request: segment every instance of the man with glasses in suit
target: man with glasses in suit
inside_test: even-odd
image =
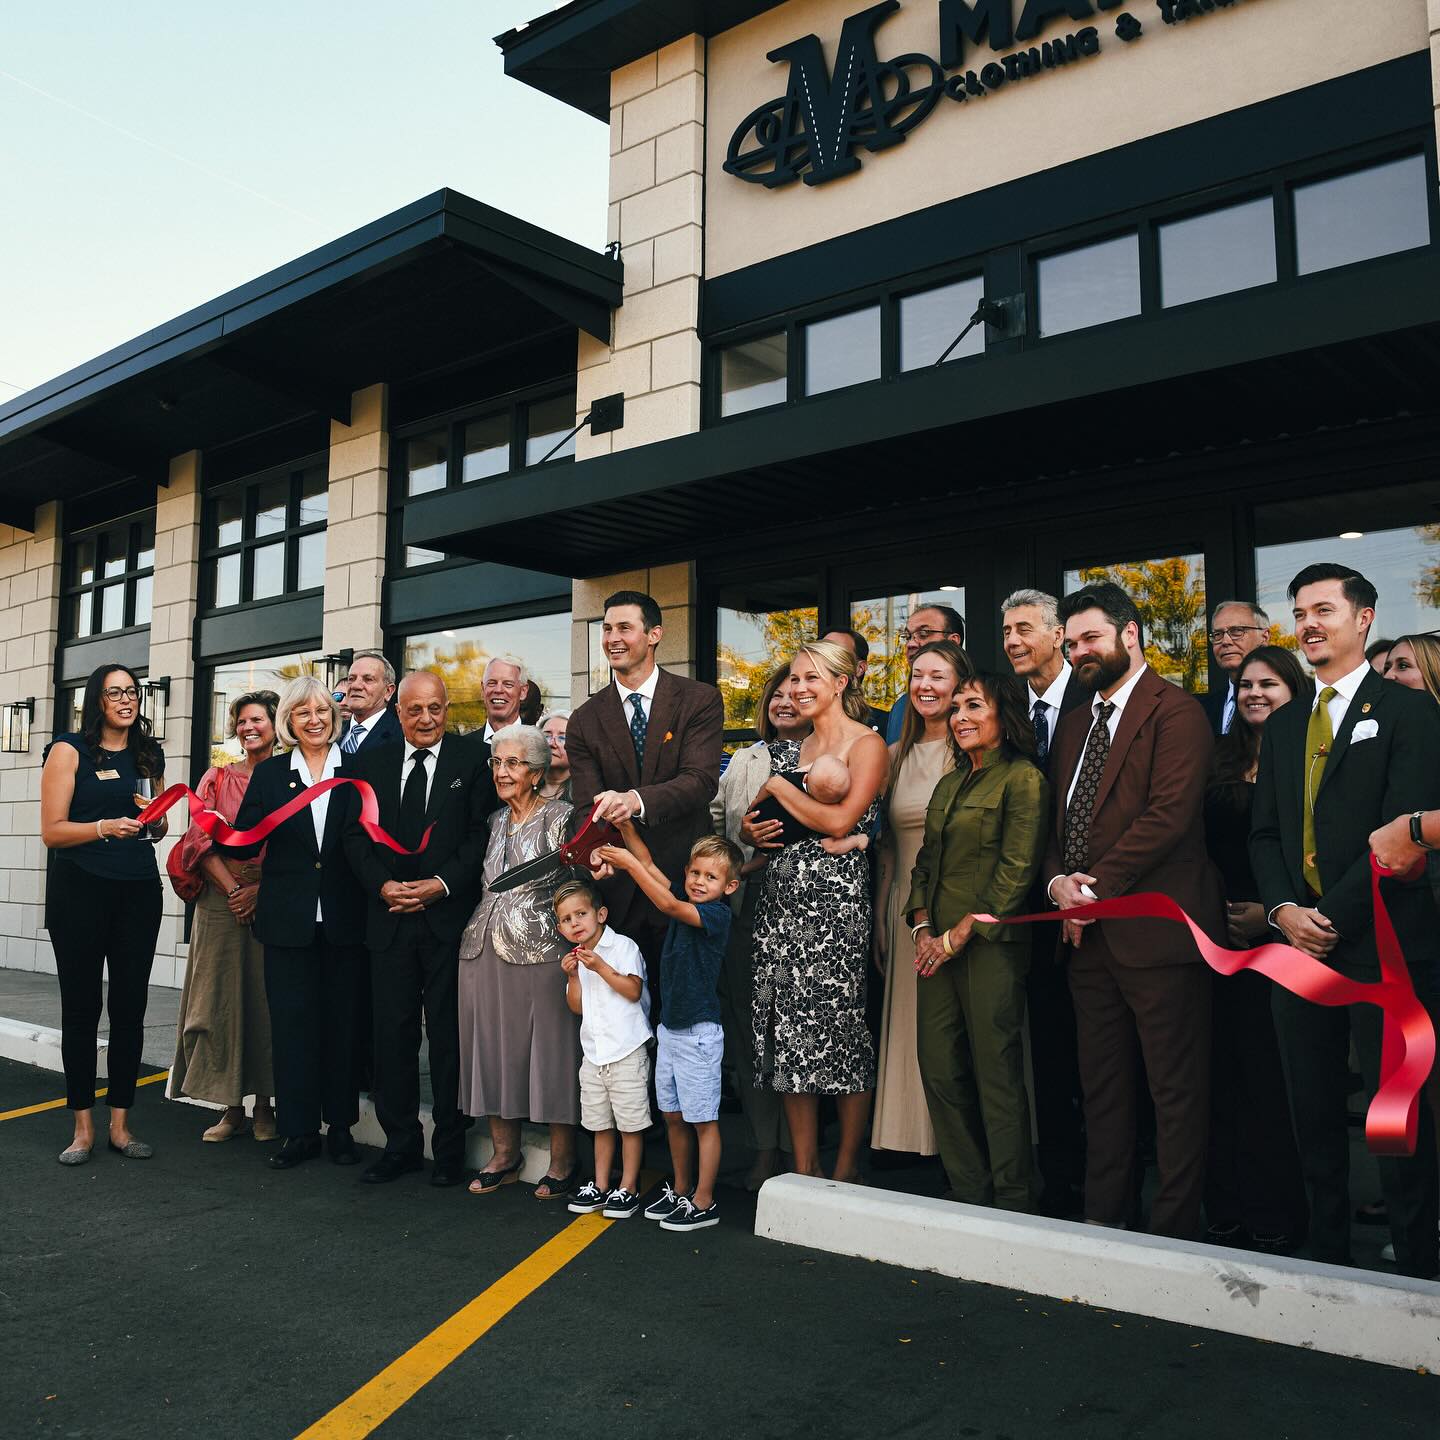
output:
[[[1209,638],[1215,661],[1227,679],[1224,688],[1210,692],[1201,700],[1216,736],[1228,733],[1234,720],[1236,708],[1236,680],[1246,657],[1268,639],[1270,623],[1267,613],[1251,601],[1228,600],[1215,607]]]

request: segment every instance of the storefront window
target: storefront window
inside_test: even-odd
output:
[[[468,483],[506,473],[511,468],[510,453],[510,422],[508,414],[501,413],[466,423],[464,430],[464,449],[462,459],[461,483]]]
[[[760,696],[766,682],[776,668],[790,660],[802,644],[817,637],[819,582],[813,576],[792,580],[771,580],[727,586],[721,589],[717,611],[717,683],[723,699],[726,733],[754,734]]]
[[[67,545],[65,565],[66,592],[63,604],[64,639],[73,640],[148,624],[151,618],[155,538],[153,515],[123,520],[73,538]]]
[[[448,448],[449,434],[447,429],[409,438],[405,443],[406,494],[412,497],[445,488],[447,479]]]
[[[984,277],[978,276],[903,297],[899,303],[901,369],[907,371],[934,365],[966,327],[983,297]],[[946,361],[984,354],[985,330],[982,324],[975,327],[950,353]]]
[[[1266,196],[1158,225],[1161,296],[1163,306],[1175,306],[1276,281],[1277,275],[1273,198]]]
[[[525,464],[529,466],[575,456],[576,437],[572,432],[576,425],[574,396],[564,395],[533,403],[527,407],[527,433],[525,449]]]
[[[1040,335],[1051,336],[1141,314],[1138,234],[1133,232],[1109,240],[1044,257],[1036,263]]]
[[[465,626],[406,638],[403,670],[429,669],[444,679],[450,699],[449,731],[463,734],[483,730],[485,723],[482,683],[485,666],[495,656],[513,655],[523,663],[530,678],[540,687],[543,709],[569,708],[571,692],[570,657],[570,613],[558,613]]]
[[[781,403],[787,399],[787,336],[781,333],[731,345],[721,352],[721,416],[730,416]]]
[[[1423,246],[1429,243],[1429,200],[1424,156],[1415,155],[1299,186],[1293,190],[1297,268],[1302,275]]]
[[[202,602],[215,609],[321,588],[324,582],[325,530],[328,507],[328,468],[323,462],[301,470],[277,473],[233,485],[207,499],[204,535],[204,567],[206,574]]]
[[[267,689],[282,694],[288,682],[304,674],[314,673],[313,664],[315,657],[307,654],[286,654],[231,662],[215,667],[210,673],[209,748],[208,764],[223,766],[242,758],[243,753],[237,741],[226,735],[229,705],[236,697],[251,691]]]
[[[1085,585],[1107,580],[1121,586],[1134,601],[1143,620],[1145,659],[1158,675],[1194,695],[1208,692],[1208,622],[1203,554],[1190,554],[1067,569],[1064,574],[1064,591],[1067,595]]]
[[[929,605],[945,605],[965,616],[965,587],[958,585],[945,585],[919,591],[850,600],[850,627],[864,635],[870,647],[867,671],[864,681],[864,696],[872,707],[889,710],[907,688],[909,675],[906,651],[906,632],[911,614]]]
[[[1379,595],[1372,637],[1395,637],[1440,628],[1440,524],[1432,523],[1366,532],[1346,532],[1343,539],[1332,533],[1323,537],[1260,546],[1256,548],[1257,598],[1288,642],[1292,645],[1291,602],[1287,593],[1290,582],[1303,567],[1316,562],[1335,562],[1351,566],[1374,584]]]
[[[850,385],[879,379],[881,374],[881,310],[878,305],[809,323],[804,328],[805,358],[805,394],[814,395]]]

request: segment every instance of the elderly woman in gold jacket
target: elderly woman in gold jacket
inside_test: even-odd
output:
[[[526,1119],[550,1128],[550,1166],[534,1192],[538,1200],[562,1199],[575,1187],[575,1127],[580,1122],[578,1076],[581,1054],[577,1020],[565,1003],[566,984],[559,962],[569,948],[555,928],[553,894],[570,872],[560,869],[503,892],[490,888],[504,871],[558,849],[567,837],[572,808],[568,802],[542,797],[551,754],[545,735],[533,726],[515,724],[495,734],[490,762],[501,807],[493,814],[483,873],[485,892],[461,939],[458,995],[461,1050],[460,1103],[467,1116],[487,1116],[495,1154],[468,1188],[483,1195],[517,1180],[522,1167],[521,1124]]]
[[[1020,915],[1042,859],[1049,808],[1049,784],[1034,761],[1036,742],[1023,687],[1013,676],[984,675],[965,682],[956,694],[950,724],[957,766],[937,784],[927,811],[923,841],[912,875],[907,917],[916,939],[918,1057],[923,1087],[954,1200],[1020,1211],[1033,1209],[1031,1138],[1021,1039],[1031,939],[1027,928],[976,921],[976,914]]]

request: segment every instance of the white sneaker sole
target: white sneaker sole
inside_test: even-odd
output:
[[[604,1209],[600,1212],[604,1218],[615,1220],[625,1220],[633,1217],[639,1211],[633,1210],[617,1211],[613,1212],[607,1209]]]
[[[719,1224],[719,1217],[716,1216],[697,1221],[681,1223],[673,1223],[668,1219],[661,1221],[661,1228],[668,1231],[681,1233],[693,1231],[705,1228],[710,1228]]]

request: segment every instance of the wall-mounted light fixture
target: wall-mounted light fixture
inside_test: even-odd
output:
[[[141,680],[141,712],[150,723],[152,737],[158,741],[164,741],[165,735],[171,679],[167,676],[156,679]]]
[[[316,672],[329,691],[333,694],[343,689],[343,682],[353,663],[354,652],[353,648],[345,648],[334,654],[320,655],[315,662]]]
[[[35,711],[35,699],[30,697],[23,701],[11,702],[3,706],[3,734],[0,738],[0,751],[7,753],[29,753],[30,731]]]

